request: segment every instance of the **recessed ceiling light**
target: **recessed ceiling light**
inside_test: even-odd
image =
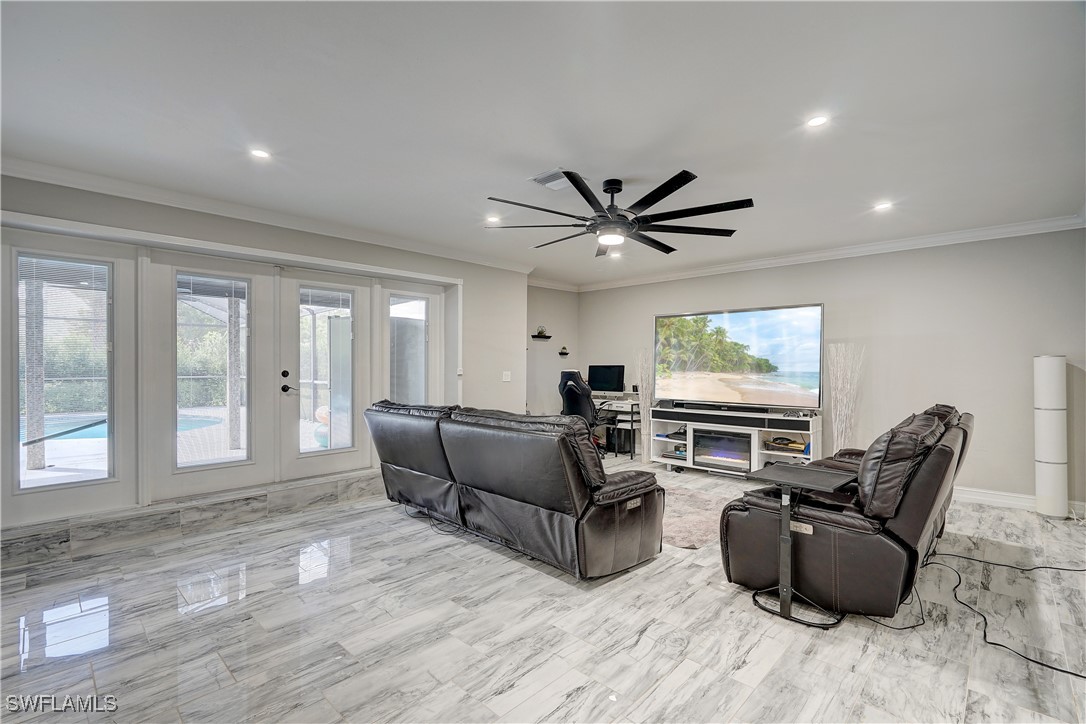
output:
[[[619,252],[616,252],[608,254],[609,258],[616,259],[621,257],[623,255]]]
[[[254,148],[250,149],[250,153],[253,157],[261,159],[266,159],[270,158],[271,154],[267,151],[262,149]]]
[[[820,116],[811,117],[807,122],[807,125],[811,127],[817,127],[823,125],[827,123],[829,119],[827,116]]]
[[[889,201],[883,201],[875,204],[873,208],[877,211],[884,211],[888,210],[893,207],[893,203]]]
[[[500,221],[500,217],[494,216],[489,216],[485,218],[488,223],[497,223]]]

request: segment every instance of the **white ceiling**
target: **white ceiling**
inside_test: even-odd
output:
[[[358,229],[357,237],[535,269],[531,276],[581,286],[877,242],[1081,215],[1086,190],[1086,54],[1083,3],[499,3],[2,3],[2,138],[5,157]],[[509,224],[564,223],[561,217],[488,202],[492,195],[582,215],[589,209],[573,189],[546,190],[525,179],[558,166],[579,171],[598,192],[604,178],[624,178],[626,206],[684,167],[700,177],[652,211],[753,197],[755,208],[672,223],[736,228],[732,239],[659,234],[679,250],[668,256],[628,242],[621,259],[593,258],[595,240],[587,236],[537,250],[531,246],[566,234],[562,229],[483,230],[485,215],[497,213]],[[246,153],[255,144],[271,150],[274,159],[260,163]],[[803,121],[820,112],[833,117],[825,127],[810,130]],[[889,213],[870,210],[883,198],[896,203]]]

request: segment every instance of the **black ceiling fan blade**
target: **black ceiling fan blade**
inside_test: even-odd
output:
[[[609,214],[581,176],[575,172],[569,171],[562,171],[565,177],[588,203],[596,213],[610,218]]]
[[[517,228],[560,228],[579,227],[583,228],[585,224],[553,224],[549,225],[520,225],[498,226],[484,226],[484,228],[491,229],[504,229],[508,228],[512,229]]]
[[[686,170],[683,170],[654,189],[632,205],[627,210],[636,215],[641,213],[697,178],[696,175]]]
[[[649,224],[647,225],[639,226],[639,230],[651,231],[667,233],[675,233],[729,237],[735,233],[735,230],[697,227],[675,225],[657,224]]]
[[[581,232],[552,241],[541,244],[534,247],[536,249],[545,247],[546,246],[570,239],[589,233],[588,231],[581,231]]]
[[[577,215],[517,202],[494,197],[488,197],[488,200],[509,204],[522,207],[545,212],[564,216],[581,220],[586,222],[591,220],[589,218]]]
[[[601,256],[604,256],[608,254],[608,247],[602,244],[598,244],[597,249],[595,253],[595,257],[597,258]]]
[[[661,252],[669,254],[677,250],[638,231],[627,233],[627,238],[632,239]]]
[[[633,219],[640,226],[676,219],[753,207],[753,199],[746,199],[709,205],[653,214],[638,216]]]

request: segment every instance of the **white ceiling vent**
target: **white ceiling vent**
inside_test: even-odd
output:
[[[553,190],[559,190],[572,186],[563,174],[564,169],[560,166],[555,169],[550,171],[544,172],[530,178],[529,180]]]

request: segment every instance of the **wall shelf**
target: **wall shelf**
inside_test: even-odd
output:
[[[551,339],[551,335],[545,335],[533,334],[530,336],[534,339],[541,340],[546,340]]]

